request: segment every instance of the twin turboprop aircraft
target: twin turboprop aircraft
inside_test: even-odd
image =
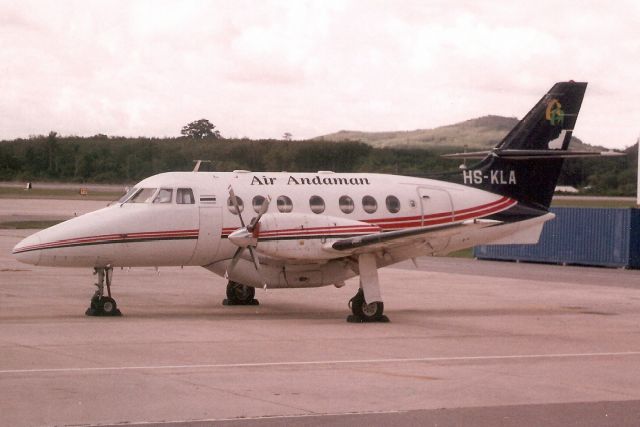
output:
[[[98,288],[87,311],[88,315],[112,315],[120,313],[110,293],[113,267],[166,266],[201,266],[228,279],[226,304],[256,304],[254,288],[302,288],[332,285],[343,287],[347,279],[360,276],[359,290],[350,301],[353,321],[386,321],[378,273],[379,268],[419,256],[443,254],[481,244],[537,243],[544,223],[554,217],[548,210],[564,157],[594,155],[567,150],[587,84],[570,81],[556,84],[493,150],[453,156],[483,159],[476,166],[463,170],[464,185],[411,177],[364,173],[359,174],[324,171],[304,173],[234,171],[230,172],[173,172],[156,175],[139,182],[116,204],[72,219],[29,236],[15,246],[13,253],[19,261],[35,265],[93,268],[98,277]]]

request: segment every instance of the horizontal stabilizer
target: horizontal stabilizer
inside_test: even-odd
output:
[[[478,151],[474,152],[470,152],[458,153],[447,154],[441,155],[441,157],[446,158],[451,158],[474,159],[482,159],[494,152],[492,151]]]
[[[499,158],[517,160],[544,159],[584,158],[593,157],[611,157],[624,156],[625,153],[610,151],[601,152],[589,151],[575,151],[553,150],[512,150],[497,150],[450,154],[442,155],[442,157],[449,158],[478,159],[482,159],[490,155]]]

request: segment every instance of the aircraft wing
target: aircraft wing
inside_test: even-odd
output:
[[[544,223],[556,217],[552,212],[517,222],[507,222],[485,219],[477,219],[469,220],[458,223],[424,227],[419,227],[395,231],[374,233],[338,240],[331,243],[329,248],[334,251],[340,252],[347,256],[382,251],[396,254],[422,252],[427,255],[436,253],[445,254],[458,249],[473,246],[477,244],[534,244],[538,242]]]
[[[500,225],[503,222],[490,220],[471,220],[460,223],[414,228],[403,230],[376,233],[343,239],[338,240],[332,243],[331,248],[337,251],[342,251],[351,254],[359,254],[363,253],[374,252],[385,249],[392,249],[404,246],[414,246],[418,245],[433,248],[437,248],[443,240],[460,234],[474,231],[483,228]]]

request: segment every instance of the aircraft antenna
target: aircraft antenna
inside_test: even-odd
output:
[[[460,170],[466,170],[467,168],[467,166],[466,161],[467,161],[466,157],[463,157],[463,162],[459,167]],[[463,153],[466,153],[469,145],[465,144],[463,149]]]
[[[212,163],[211,160],[203,160],[197,159],[199,160],[193,160],[194,163],[196,163],[194,167],[193,172],[198,172],[200,167],[203,162],[206,163]]]

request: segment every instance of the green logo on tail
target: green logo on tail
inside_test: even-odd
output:
[[[561,107],[562,107],[560,103],[557,99],[553,99],[548,102],[546,109],[545,116],[546,120],[548,120],[552,126],[562,125],[564,120],[564,112]]]

